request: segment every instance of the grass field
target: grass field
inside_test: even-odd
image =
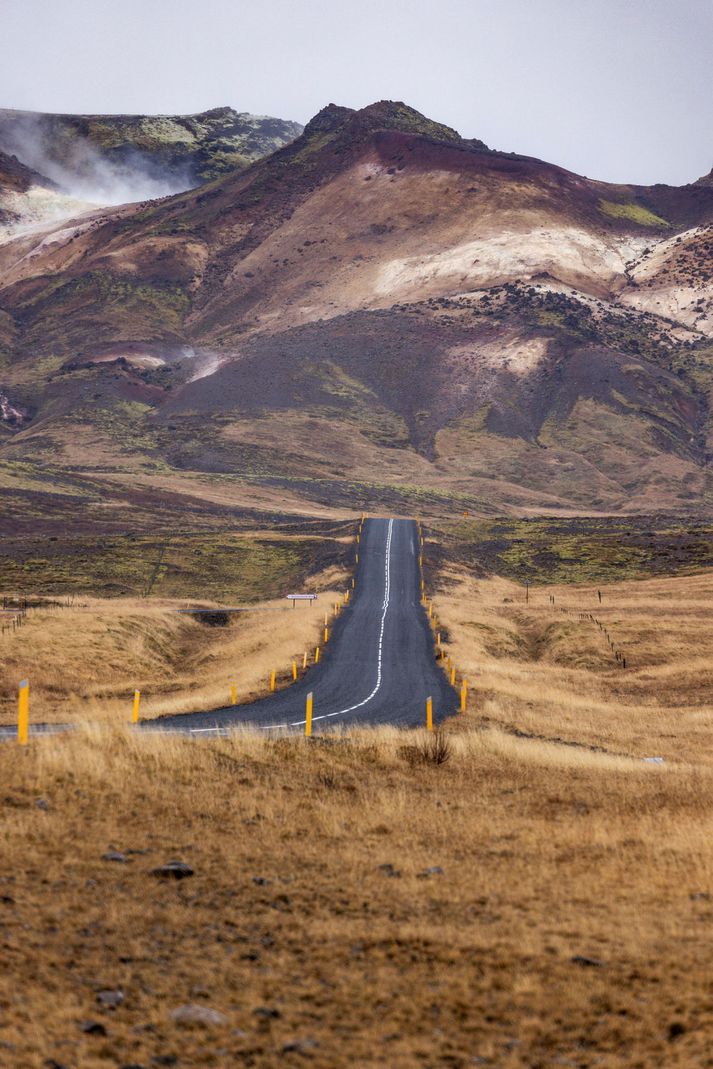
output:
[[[417,733],[367,732],[328,744],[243,738],[203,743],[88,729],[77,736],[0,749],[3,793],[1,905],[4,968],[0,980],[0,1041],[5,1065],[66,1067],[250,1065],[381,1066],[703,1066],[711,1064],[707,934],[713,893],[712,772],[703,766],[661,766],[513,737],[500,729],[479,731],[471,719],[450,735],[448,761],[435,765],[426,739]],[[195,874],[179,882],[157,878],[152,871],[175,857],[189,864]],[[103,859],[112,850],[126,860]]]
[[[606,583],[570,582],[525,588],[507,578],[476,577],[458,556],[437,566],[436,547],[426,544],[427,571],[444,647],[470,683],[469,709],[437,734],[369,730],[308,742],[241,735],[212,741],[133,735],[128,729],[127,673],[147,688],[146,715],[223,701],[236,663],[242,694],[264,691],[272,662],[288,662],[313,634],[310,610],[254,611],[223,629],[172,614],[176,599],[83,599],[67,610],[36,610],[3,650],[3,678],[21,669],[18,650],[41,666],[33,692],[33,708],[59,720],[75,709],[92,721],[71,735],[0,747],[0,931],[4,967],[0,974],[0,1064],[15,1069],[204,1066],[427,1067],[513,1069],[712,1066],[708,934],[713,918],[713,750],[709,699],[713,659],[713,572]],[[152,874],[172,858],[195,870],[181,882]],[[326,592],[343,586],[344,574],[334,565],[317,576]],[[595,615],[628,659],[621,669],[599,627],[580,613]],[[66,678],[75,679],[82,702],[68,693]],[[3,706],[6,723],[14,713],[12,692]]]
[[[229,615],[227,626],[212,626],[183,612],[186,601],[159,599],[85,599],[65,608],[32,610],[21,629],[0,638],[0,723],[12,723],[16,715],[16,687],[20,679],[30,679],[32,720],[45,722],[98,721],[118,725],[130,718],[134,689],[141,690],[141,718],[151,718],[170,713],[213,709],[229,703],[233,685],[239,702],[249,701],[267,692],[273,669],[279,686],[289,685],[295,659],[301,675],[305,652],[310,667],[313,663],[315,646],[320,642],[325,610],[330,612],[346,583],[343,573],[333,569],[315,579],[319,599],[314,608],[303,604],[293,609],[282,599],[268,600],[244,612]]]
[[[713,764],[711,693],[713,686],[713,624],[710,617],[713,574],[629,581],[601,586],[574,584],[531,588],[527,603],[524,587],[500,578],[475,579],[460,568],[442,573],[441,590],[434,596],[434,609],[443,623],[444,647],[473,687],[478,716],[508,731],[606,749],[638,757],[661,756],[668,760]],[[580,611],[598,619],[628,660],[626,670],[617,663],[602,630],[588,619],[580,620]]]

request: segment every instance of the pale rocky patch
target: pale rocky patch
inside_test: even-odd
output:
[[[375,287],[377,294],[399,294],[402,298],[419,295],[423,286],[430,283],[460,285],[467,280],[474,287],[492,285],[494,279],[506,281],[546,272],[555,276],[585,280],[587,285],[610,285],[623,275],[625,266],[631,256],[645,247],[645,238],[626,237],[622,239],[594,234],[582,228],[551,226],[504,230],[427,255],[397,258],[383,264],[377,273]]]

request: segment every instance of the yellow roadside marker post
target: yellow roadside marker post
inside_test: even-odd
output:
[[[270,692],[274,692],[276,688],[276,674],[275,670],[272,670],[270,678]]]
[[[355,587],[355,580],[353,577],[351,581],[352,589],[356,588]]]
[[[432,697],[428,696],[426,703],[426,725],[427,731],[432,732],[433,730],[433,708]]]
[[[456,679],[456,669],[454,665],[451,669],[451,674],[450,678],[451,686],[455,687]]]
[[[320,648],[318,645],[315,650],[315,663],[316,665],[319,661],[320,652]]]
[[[429,618],[431,618],[432,620],[433,614],[433,606],[432,602],[433,601],[429,602],[429,614],[428,612]]]
[[[312,733],[313,698],[313,693],[309,692],[306,699],[306,709],[305,732],[306,737],[311,737]]]
[[[307,667],[307,665],[308,655],[306,650],[303,655],[303,664],[302,666],[304,671]]]
[[[441,645],[441,633],[437,631],[437,645],[440,649]]]
[[[327,627],[325,627],[324,632],[324,643],[325,645],[328,641],[329,636],[329,632]]]
[[[463,679],[461,688],[460,701],[460,713],[466,713],[467,697],[467,681]]]
[[[18,702],[18,727],[17,734],[18,744],[23,745],[28,744],[29,726],[29,680],[24,680],[19,683]]]
[[[140,691],[135,689],[134,694],[133,703],[132,718],[132,722],[136,724],[139,720],[140,700]]]
[[[231,698],[231,705],[235,705],[237,701],[237,688],[235,684],[231,684],[230,692]]]
[[[293,660],[292,665],[292,671],[293,681],[296,681],[298,672],[297,671],[297,662]]]

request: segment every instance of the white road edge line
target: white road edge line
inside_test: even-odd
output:
[[[330,713],[313,716],[313,721],[330,718],[347,714],[361,708],[370,702],[380,690],[382,682],[383,644],[386,617],[390,602],[390,565],[391,545],[394,520],[389,519],[385,549],[385,561],[384,568],[385,578],[384,597],[379,631],[376,684],[370,694],[363,700],[351,706]],[[264,726],[260,726],[260,730],[271,730],[287,727],[302,726],[307,722],[303,719],[296,721]]]

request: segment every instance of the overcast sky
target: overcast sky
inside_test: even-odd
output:
[[[642,183],[692,181],[713,168],[713,0],[281,0],[0,0],[0,106],[39,110],[77,112],[190,113],[221,105],[305,122],[329,101],[357,108],[382,98],[401,99],[424,113],[494,147],[534,155],[595,178]]]

